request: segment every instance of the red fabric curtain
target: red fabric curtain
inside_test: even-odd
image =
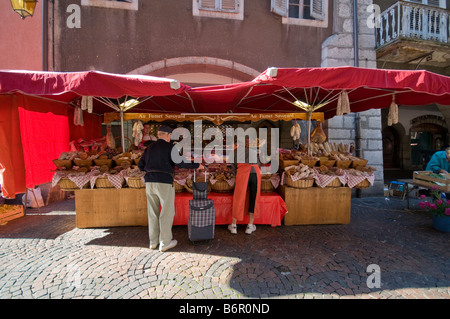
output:
[[[18,105],[17,101],[19,97],[15,95],[5,95],[0,97],[0,182],[3,196],[7,198],[15,198],[15,194],[26,192],[24,162],[19,120]]]
[[[28,189],[44,183],[51,182],[53,175],[52,170],[56,169],[52,160],[58,158],[61,153],[70,150],[69,141],[81,138],[87,140],[101,137],[101,129],[102,117],[84,112],[84,126],[74,126],[73,121],[73,107],[63,103],[31,96],[19,95],[0,95],[0,180],[3,196],[9,198],[14,198],[16,194],[24,193]]]
[[[56,168],[51,160],[58,158],[61,153],[69,150],[70,135],[69,130],[67,105],[62,103],[52,101],[29,96],[20,96],[18,108],[20,121],[20,127],[26,175],[26,187],[30,188],[44,183],[51,182],[54,173],[50,171]]]
[[[100,138],[102,135],[102,127],[103,117],[83,111],[83,118],[84,126],[74,125],[74,108],[68,105],[68,115],[70,136],[70,140],[77,140],[82,137],[84,140],[88,140]]]

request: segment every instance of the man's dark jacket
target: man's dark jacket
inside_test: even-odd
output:
[[[167,183],[172,185],[173,181],[173,175],[175,166],[182,168],[199,168],[199,163],[174,163],[171,157],[171,153],[174,146],[171,142],[167,142],[163,139],[159,139],[147,147],[138,164],[139,170],[147,172],[145,178],[145,182]]]

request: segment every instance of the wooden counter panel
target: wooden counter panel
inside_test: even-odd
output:
[[[284,186],[280,192],[285,201],[288,211],[284,218],[284,225],[302,225],[325,224],[347,224],[350,222],[351,202],[351,189],[347,187],[328,187],[324,188],[316,187],[301,189]]]
[[[78,228],[126,226],[144,226],[148,225],[148,221],[146,200],[145,189],[135,189],[129,188],[117,189],[83,189],[75,191],[76,223]]]

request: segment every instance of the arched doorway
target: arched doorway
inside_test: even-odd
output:
[[[411,158],[412,166],[417,168],[424,169],[431,156],[437,151],[445,149],[448,145],[448,130],[444,118],[432,115],[426,115],[415,118],[411,121]]]
[[[165,77],[175,79],[186,85],[193,87],[212,85],[218,85],[243,82],[252,80],[262,72],[233,61],[210,57],[203,57],[192,56],[188,57],[173,58],[156,61],[140,67],[128,73],[131,74],[142,74],[154,76]]]

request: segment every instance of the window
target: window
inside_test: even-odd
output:
[[[445,9],[446,7],[446,0],[407,0],[407,1],[415,3],[427,5],[443,8]]]
[[[328,27],[328,0],[271,0],[271,11],[282,16],[282,24],[295,24],[309,26],[324,27]]]
[[[234,19],[239,20],[243,20],[244,0],[193,0],[193,15],[196,16],[217,18]]]
[[[238,8],[238,4],[236,0],[200,0],[199,7],[200,10],[207,10],[223,12],[237,12]]]
[[[81,5],[84,6],[102,7],[105,8],[120,9],[133,10],[137,11],[138,9],[138,0],[81,0]]]

